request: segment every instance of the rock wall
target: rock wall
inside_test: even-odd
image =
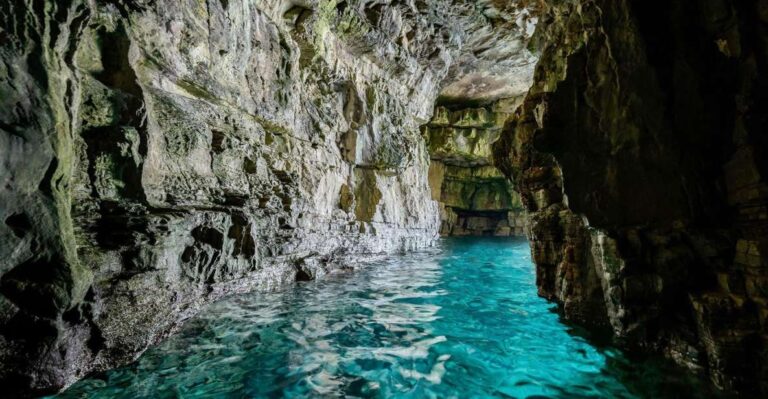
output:
[[[747,398],[768,395],[768,337],[767,333],[768,265],[768,197],[765,128],[768,124],[768,34],[768,1],[699,0],[695,1],[566,0],[545,2],[533,47],[541,53],[533,87],[495,147],[497,164],[514,182],[531,217],[531,239],[540,294],[560,303],[565,317],[581,324],[609,327],[631,349],[659,352],[711,378],[720,387],[737,390]]]
[[[356,256],[430,246],[442,225],[443,234],[518,234],[518,199],[493,164],[512,180],[530,220],[529,231],[540,294],[561,304],[565,317],[581,324],[610,328],[629,348],[663,353],[723,386],[753,396],[768,395],[768,245],[767,124],[768,112],[768,3],[764,0],[597,0],[377,2],[373,1],[111,0],[33,0],[0,3],[0,360],[0,384],[9,396],[53,392],[90,372],[128,361],[171,332],[206,302],[232,292],[273,288],[338,270]],[[512,117],[514,99],[527,92],[532,80],[535,84]],[[529,42],[537,17],[541,17],[535,40]],[[429,123],[438,94],[442,106]]]
[[[6,395],[25,395],[56,391],[87,373],[125,363],[165,336],[208,301],[236,291],[275,288],[293,281],[311,279],[344,267],[344,260],[365,254],[407,250],[431,245],[439,230],[438,205],[431,200],[427,176],[429,157],[418,127],[429,120],[443,81],[468,82],[491,82],[497,95],[520,91],[532,74],[532,57],[525,47],[535,21],[524,2],[501,3],[452,1],[395,2],[315,0],[307,1],[166,0],[58,1],[5,1],[0,6],[0,271],[0,383]]]
[[[492,146],[498,139],[505,122],[521,102],[514,99],[501,99],[487,105],[453,110],[437,105],[432,120],[421,129],[431,158],[429,169],[429,182],[432,189],[432,198],[439,203],[441,224],[440,234],[446,236],[481,235],[510,236],[525,236],[526,217],[520,198],[509,179],[493,165]]]

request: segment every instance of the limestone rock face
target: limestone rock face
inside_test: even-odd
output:
[[[466,1],[396,2],[313,0],[300,2],[215,0],[68,1],[4,2],[0,6],[0,334],[0,383],[5,393],[27,394],[56,391],[87,373],[132,360],[147,347],[168,334],[206,302],[232,292],[256,289],[272,289],[293,281],[321,277],[358,255],[408,250],[431,245],[439,230],[439,205],[431,199],[428,177],[429,155],[418,128],[431,118],[434,102],[447,80],[472,80],[475,69],[501,60],[532,75],[532,57],[526,46],[534,20],[525,2],[472,2]],[[490,97],[522,90],[519,78],[514,85],[502,81]],[[487,69],[483,81],[499,81],[508,68]]]
[[[578,323],[609,326],[629,347],[659,352],[710,377],[717,385],[738,390],[748,398],[768,395],[768,332],[766,328],[768,267],[768,196],[765,129],[768,116],[767,2],[716,0],[682,1],[569,0],[546,2],[532,47],[541,51],[534,84],[516,115],[509,122],[495,148],[495,162],[514,182],[531,217],[531,238],[540,294],[561,303],[565,317]]]
[[[472,235],[525,236],[526,218],[520,198],[509,179],[493,165],[492,145],[498,140],[505,122],[520,103],[521,96],[516,99],[503,99],[484,106],[451,110],[442,106],[436,107],[432,120],[422,128],[431,160],[429,168],[429,182],[432,189],[432,198],[438,202],[441,208],[441,234],[448,236]]]

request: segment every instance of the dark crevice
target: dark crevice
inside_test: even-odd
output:
[[[23,213],[15,213],[11,215],[6,218],[5,223],[12,231],[18,238],[24,238],[28,232],[32,229],[32,225],[27,214]]]
[[[306,271],[302,268],[297,268],[295,277],[295,281],[300,282],[305,282],[310,281],[313,279],[311,275]]]
[[[49,198],[53,198],[53,191],[55,183],[53,180],[53,177],[56,172],[58,168],[58,159],[54,156],[51,160],[45,173],[44,176],[39,185],[39,190]]]
[[[13,302],[17,307],[36,316],[53,319],[70,304],[70,291],[73,284],[72,278],[68,270],[68,266],[61,259],[33,258],[18,265],[1,276],[0,281],[0,293]]]

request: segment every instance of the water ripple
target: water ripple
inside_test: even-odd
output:
[[[215,304],[190,321],[177,335],[149,351],[133,364],[107,373],[103,379],[85,379],[62,394],[60,398],[232,398],[265,397],[530,398],[583,398],[690,397],[691,392],[707,392],[693,387],[694,382],[649,362],[630,363],[615,349],[595,347],[560,322],[551,305],[535,295],[535,276],[527,244],[521,240],[445,240],[437,251],[395,257],[367,267],[357,273],[304,284],[282,292],[241,295]]]

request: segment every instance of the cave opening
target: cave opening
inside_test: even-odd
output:
[[[438,202],[440,217],[440,236],[525,236],[526,214],[518,194],[509,178],[496,167],[494,162],[493,145],[498,141],[505,123],[519,104],[519,98],[480,102],[469,100],[437,101],[431,121],[420,128],[430,157],[428,176],[432,199]]]

